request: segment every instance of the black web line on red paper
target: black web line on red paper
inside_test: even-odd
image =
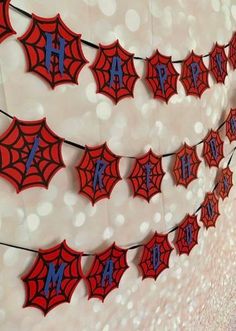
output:
[[[22,9],[11,4],[10,3],[10,7],[16,11],[29,18],[32,18],[32,15],[26,11]],[[99,49],[99,46],[89,41],[82,39],[81,38],[81,42],[86,45],[95,49]],[[133,58],[137,60],[147,61],[145,60],[147,59],[139,56],[134,56]],[[181,63],[185,61],[183,60],[177,60],[173,61],[170,62],[174,63]],[[205,58],[210,56],[210,53],[206,54],[201,57]],[[230,44],[229,43],[225,45],[224,44],[224,48],[228,48]]]

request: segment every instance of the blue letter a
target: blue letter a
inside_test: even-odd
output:
[[[110,285],[111,285],[113,278],[113,270],[114,264],[112,260],[110,259],[111,260],[107,260],[102,275],[102,281],[101,283],[102,287],[105,287],[105,282],[108,277],[109,286]]]
[[[56,289],[57,294],[59,293],[61,286],[62,279],[63,277],[64,271],[66,264],[64,263],[61,264],[58,269],[56,273],[55,268],[55,267],[53,263],[50,263],[46,281],[44,291],[45,295],[48,296],[49,294],[49,288],[51,283],[57,284]]]
[[[160,264],[160,246],[156,244],[153,249],[153,267],[155,271],[156,271]]]

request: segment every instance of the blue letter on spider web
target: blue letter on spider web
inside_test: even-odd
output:
[[[189,224],[185,227],[186,238],[186,242],[188,243],[189,246],[191,244],[192,240],[192,226],[193,225]]]
[[[146,175],[146,182],[147,190],[151,189],[150,188],[150,179],[151,171],[151,167],[150,163],[146,163],[144,167],[145,167]]]
[[[162,64],[158,64],[156,67],[158,74],[161,87],[162,93],[165,94],[165,91],[164,84],[167,78],[167,72],[166,65]]]
[[[103,187],[103,185],[102,176],[104,171],[107,165],[103,160],[98,160],[96,161],[96,165],[95,172],[93,182],[93,188],[95,192],[97,184],[99,185],[99,187],[100,191]]]
[[[50,263],[46,281],[44,291],[45,295],[48,296],[49,294],[49,288],[51,283],[56,284],[57,282],[56,290],[57,294],[59,293],[61,286],[62,279],[63,277],[64,271],[66,264],[64,263],[61,264],[58,269],[56,273],[55,268],[55,267],[53,263]]]
[[[190,155],[183,155],[185,156],[181,157],[181,164],[182,178],[185,179],[189,177],[190,177],[191,171],[191,160]]]
[[[60,37],[59,39],[60,47],[59,49],[54,48],[52,44],[52,34],[48,33],[46,33],[46,57],[45,64],[48,71],[50,71],[50,65],[52,53],[58,56],[59,58],[59,70],[62,75],[64,71],[64,55],[65,45],[65,41],[64,39]]]
[[[235,134],[236,132],[236,122],[235,117],[232,117],[230,120],[230,125],[232,133]]]
[[[160,264],[160,245],[156,244],[153,249],[153,265],[154,271],[156,271]]]
[[[37,136],[36,135],[33,146],[29,154],[29,156],[26,163],[26,174],[27,174],[32,164],[34,158],[39,146],[40,140],[41,139]]]
[[[216,54],[216,61],[218,69],[218,70],[222,76],[222,58],[220,54]]]
[[[207,209],[208,215],[211,219],[212,218],[214,214],[214,209],[213,211],[212,203],[209,201],[207,205]]]
[[[107,260],[102,275],[102,281],[101,283],[102,287],[105,287],[105,282],[107,278],[110,286],[113,280],[113,272],[114,264],[112,260],[110,259],[111,260]]]
[[[197,80],[200,72],[199,65],[197,62],[193,62],[189,65],[191,66],[192,75],[195,88],[197,87]]]
[[[215,160],[217,159],[218,155],[217,151],[216,140],[213,138],[212,138],[209,143],[210,143],[210,146],[212,154]]]
[[[112,63],[110,71],[110,78],[109,87],[111,87],[112,86],[114,82],[115,76],[118,76],[119,80],[119,83],[120,87],[123,87],[123,73],[121,64],[121,60],[119,56],[114,56],[112,60]]]

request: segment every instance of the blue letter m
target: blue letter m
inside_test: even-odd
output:
[[[55,267],[53,263],[50,263],[49,266],[47,277],[44,290],[45,295],[48,296],[49,294],[49,288],[51,283],[56,284],[56,290],[57,294],[59,293],[61,286],[62,279],[63,277],[64,271],[66,264],[64,263],[61,264],[58,269],[56,273],[55,268]]]

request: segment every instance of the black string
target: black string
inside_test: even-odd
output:
[[[11,4],[10,3],[10,7],[17,11],[18,12],[29,18],[32,18],[32,15],[24,10]],[[95,49],[99,49],[99,46],[89,41],[82,39],[81,38],[81,42],[86,45]],[[146,59],[142,57],[136,56],[134,56],[134,59],[139,60],[145,61]],[[185,61],[183,60],[174,60],[176,61],[172,61],[172,63],[182,63]],[[210,53],[207,54],[202,56],[204,58],[209,57],[210,55]],[[229,47],[230,43],[228,43],[228,44],[223,47],[225,48]]]
[[[74,142],[73,142],[69,140],[66,140],[65,138],[64,143],[65,143],[74,147],[84,150],[86,149],[85,146],[83,146]]]
[[[13,119],[13,116],[10,115],[4,111],[0,109],[0,112],[6,116],[12,119]]]
[[[0,246],[1,245],[14,248],[23,250],[32,252],[37,253],[39,252],[36,250],[31,249],[20,246],[13,245],[2,242],[0,242]]]

